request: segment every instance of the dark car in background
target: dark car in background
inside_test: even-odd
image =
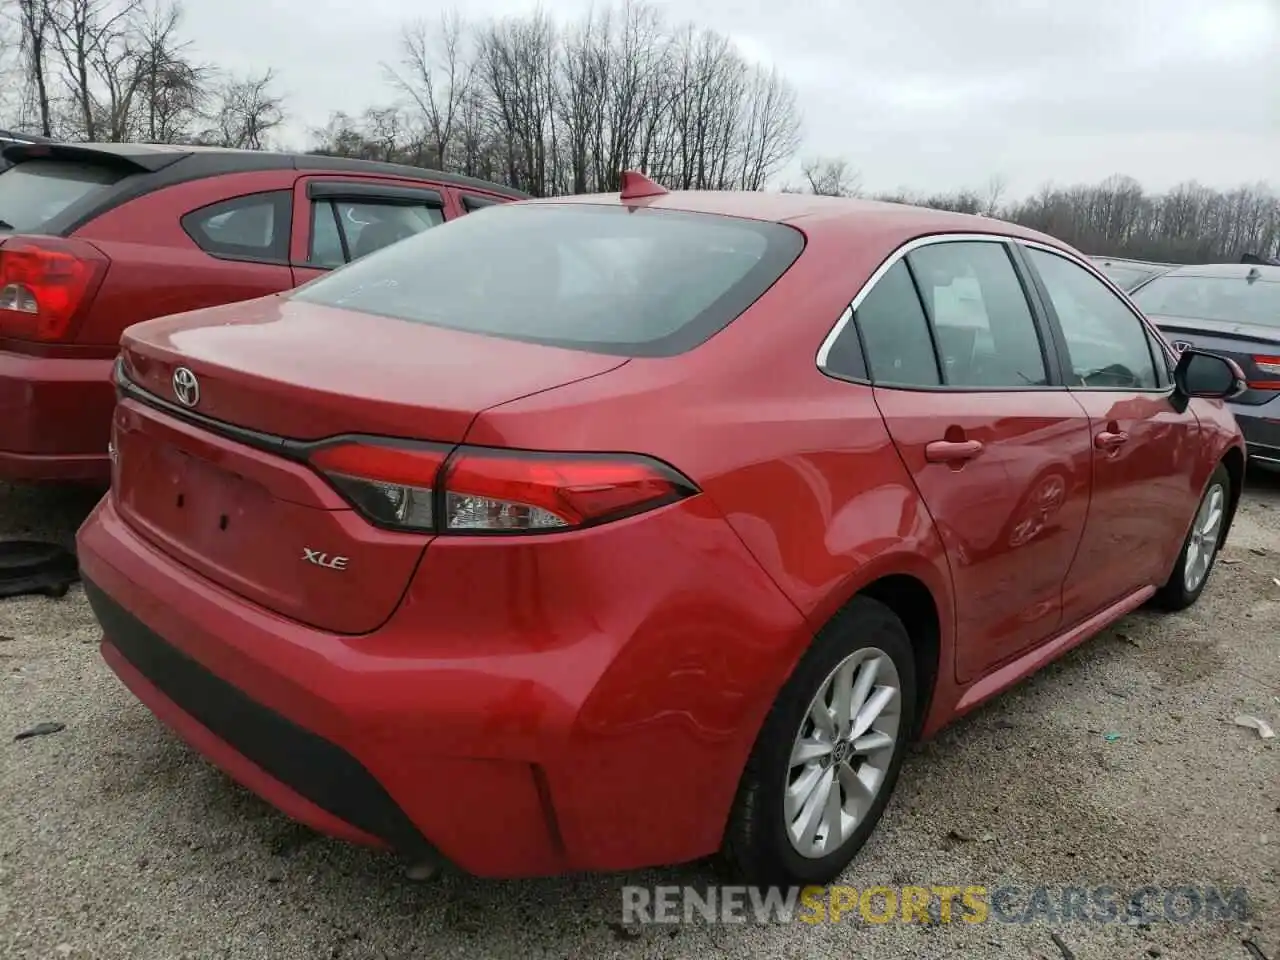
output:
[[[1094,256],[1089,258],[1099,270],[1126,293],[1131,293],[1143,285],[1172,268],[1172,264],[1145,261],[1125,258],[1117,258]]]
[[[109,441],[114,394],[110,372],[125,327],[155,317],[282,292],[357,258],[477,208],[523,198],[523,194],[495,184],[425,169],[330,157],[178,146],[28,142],[3,147],[7,167],[0,176],[0,479],[106,481],[110,478]]]
[[[1251,263],[1184,266],[1165,273],[1139,288],[1131,297],[1179,351],[1190,348],[1205,350],[1234,359],[1246,375],[1249,390],[1230,402],[1253,460],[1280,467],[1280,266]]]

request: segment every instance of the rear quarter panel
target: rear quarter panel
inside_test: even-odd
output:
[[[265,191],[290,188],[297,174],[292,170],[274,170],[219,176],[178,184],[143,195],[97,217],[74,233],[75,237],[92,242],[112,260],[91,312],[77,333],[80,343],[116,345],[124,328],[141,321],[214,305],[236,302],[285,290],[293,285],[293,273],[288,265],[217,259],[200,249],[181,227],[180,218],[188,212],[225,199]]]
[[[815,367],[819,345],[859,287],[899,240],[845,245],[838,233],[816,244],[812,237],[804,255],[748,312],[694,351],[673,358],[635,359],[609,374],[494,407],[478,416],[467,442],[541,449],[633,451],[659,457],[695,480],[771,578],[805,618],[810,632],[790,653],[793,664],[815,632],[858,590],[882,576],[907,573],[926,584],[940,612],[942,663],[950,663],[953,623],[950,575],[942,545],[887,432],[869,387],[828,378]],[[753,692],[772,700],[784,676]]]

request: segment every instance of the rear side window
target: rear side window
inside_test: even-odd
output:
[[[122,177],[120,172],[89,164],[52,160],[27,160],[0,173],[0,218],[7,226],[0,230],[39,231],[43,225],[77,202],[93,194],[107,189]]]
[[[200,248],[215,257],[229,259],[287,263],[289,256],[290,223],[292,214],[292,191],[283,190],[248,195],[223,201],[194,210],[181,218],[182,228]]]
[[[855,313],[855,321],[864,340],[870,376],[878,384],[913,386],[936,386],[940,384],[939,371],[927,320],[906,263],[900,260],[883,275],[860,303]]]
[[[1012,388],[1047,385],[1048,378],[1038,330],[1024,291],[1004,243],[952,241],[931,244],[913,251],[907,258],[933,324],[945,385],[970,388]]]
[[[462,199],[463,207],[467,212],[471,212],[488,207],[494,206],[502,202],[495,199],[482,197],[471,195],[463,195]]]
[[[804,246],[801,233],[784,225],[701,214],[607,206],[540,204],[498,204],[482,217],[465,216],[433,230],[427,230],[374,256],[307,284],[292,295],[299,300],[488,335],[625,356],[669,356],[695,347],[739,316],[795,261]]]

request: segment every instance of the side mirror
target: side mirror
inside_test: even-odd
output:
[[[1217,399],[1232,399],[1247,390],[1246,378],[1240,367],[1228,358],[1193,349],[1186,349],[1179,354],[1174,373],[1175,386],[1184,396]]]

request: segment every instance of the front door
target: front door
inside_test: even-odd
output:
[[[1024,250],[1062,344],[1069,387],[1089,416],[1093,447],[1093,494],[1081,547],[1063,587],[1064,619],[1072,624],[1142,587],[1160,584],[1167,577],[1198,503],[1200,491],[1192,487],[1195,458],[1192,441],[1199,425],[1193,412],[1174,404],[1168,360],[1162,348],[1137,314],[1101,280],[1068,256],[1029,246]]]
[[[951,569],[956,600],[956,674],[965,683],[1056,633],[1062,620],[1061,588],[1083,533],[1090,491],[1092,453],[1088,417],[1073,395],[1059,385],[1008,245],[998,238],[980,240],[937,238],[891,268],[857,306],[855,320],[864,343],[877,401],[889,431],[943,540]]]

